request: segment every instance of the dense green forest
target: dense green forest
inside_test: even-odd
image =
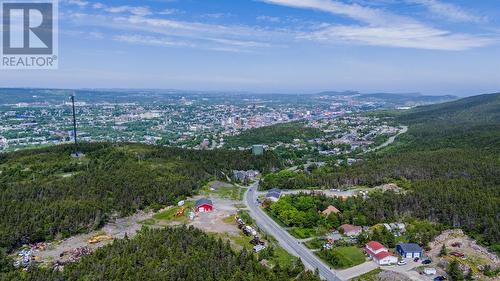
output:
[[[472,97],[448,103],[419,107],[408,111],[375,113],[379,115],[392,116],[397,123],[409,126],[409,131],[398,138],[396,143],[381,151],[367,155],[360,162],[348,167],[327,167],[314,170],[311,174],[284,172],[266,175],[262,185],[265,188],[279,187],[286,188],[305,188],[314,187],[335,188],[356,185],[373,186],[390,182],[402,183],[409,191],[401,195],[390,193],[370,198],[368,202],[375,202],[371,213],[374,219],[382,221],[404,216],[411,216],[441,223],[454,227],[461,227],[473,234],[477,239],[495,250],[500,252],[500,171],[500,94],[491,94]]]
[[[0,254],[0,280],[39,281],[62,281],[83,280],[122,281],[130,280],[209,281],[230,280],[239,281],[271,281],[275,280],[320,281],[319,277],[308,271],[304,271],[304,265],[299,261],[289,268],[281,268],[277,266],[272,269],[268,269],[259,263],[259,259],[253,254],[244,250],[236,252],[230,247],[229,242],[214,238],[193,227],[178,227],[152,230],[145,228],[137,236],[132,239],[117,240],[112,244],[99,249],[92,255],[85,257],[79,262],[67,265],[63,271],[56,271],[33,268],[26,272],[14,270],[10,266],[5,257]]]
[[[307,127],[301,122],[292,122],[257,128],[255,129],[242,131],[239,135],[229,137],[225,139],[226,146],[234,148],[237,147],[248,147],[257,144],[265,144],[270,145],[279,142],[288,143],[292,143],[294,139],[307,140],[317,138],[323,134],[320,129]]]
[[[333,229],[337,229],[341,224],[352,224],[360,226],[373,226],[380,223],[386,222],[394,222],[397,217],[386,217],[380,216],[378,210],[385,197],[390,195],[379,192],[372,195],[372,199],[367,201],[359,197],[352,197],[345,200],[338,198],[334,198],[321,194],[312,195],[303,193],[288,195],[284,196],[277,202],[270,204],[266,201],[265,206],[266,211],[283,225],[289,227],[293,227],[292,234],[301,233],[312,233],[316,235],[322,236],[328,233]],[[425,246],[436,236],[443,230],[443,226],[438,224],[434,224],[413,219],[407,217],[407,232],[404,237],[410,241],[415,242]],[[371,240],[378,241],[392,248],[396,247],[396,241],[394,236],[383,227],[380,230],[376,229],[371,233],[366,233],[366,235],[361,235],[357,241],[359,247],[363,247],[365,243]],[[332,213],[327,216],[320,214],[330,205],[334,206],[340,211],[338,214]]]
[[[261,157],[255,157],[249,152],[219,150],[213,151],[197,151],[157,147],[134,144],[113,144],[96,143],[80,145],[79,149],[86,155],[82,158],[71,158],[72,146],[59,146],[35,150],[28,150],[0,155],[0,248],[5,248],[9,251],[25,243],[49,240],[99,228],[113,215],[122,216],[131,214],[138,209],[155,208],[174,203],[180,198],[191,195],[208,181],[215,178],[223,178],[231,173],[231,169],[255,169],[267,171],[280,166],[278,159],[273,154],[267,153]]]

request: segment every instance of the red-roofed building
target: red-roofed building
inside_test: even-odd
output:
[[[374,241],[371,241],[366,244],[365,250],[368,255],[378,264],[381,265],[385,265],[394,264],[398,262],[398,258],[389,252],[387,248],[385,246],[378,242]]]
[[[380,243],[375,241],[371,241],[366,244],[366,251],[374,255],[379,253],[382,252],[388,252],[388,249]]]
[[[395,264],[398,262],[398,258],[389,252],[382,252],[372,257],[375,262],[380,265],[386,265]]]

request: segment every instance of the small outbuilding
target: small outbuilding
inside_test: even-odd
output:
[[[197,200],[196,203],[195,208],[196,212],[205,213],[214,211],[213,210],[213,203],[211,200],[204,198]]]
[[[396,250],[403,258],[413,258],[422,257],[423,249],[418,244],[414,243],[401,243],[396,245]]]

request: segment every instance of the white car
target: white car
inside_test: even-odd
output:
[[[406,265],[407,263],[408,262],[404,259],[397,262],[399,263],[396,263],[400,266]]]
[[[425,274],[428,275],[435,275],[437,272],[435,268],[425,268],[424,271]]]

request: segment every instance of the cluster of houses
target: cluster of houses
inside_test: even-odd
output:
[[[379,265],[387,265],[396,264],[398,261],[398,257],[389,251],[389,249],[380,243],[376,241],[369,241],[365,247],[365,251],[370,258]],[[396,246],[396,250],[402,258],[406,259],[421,258],[422,256],[423,250],[418,244],[412,243],[401,243]]]
[[[244,171],[234,170],[233,173],[234,179],[235,177],[238,181],[243,182],[254,181],[259,174],[259,171],[254,170]]]
[[[348,224],[342,224],[338,229],[333,231],[326,236],[328,242],[323,245],[323,248],[328,249],[332,249],[335,242],[342,240],[345,240],[355,242],[356,238],[364,231],[369,231],[369,227],[365,226],[365,227]],[[375,262],[380,265],[389,265],[398,263],[398,257],[390,251],[387,247],[376,241],[371,241],[366,244],[365,249],[366,254]],[[412,243],[399,243],[396,247],[396,252],[404,259],[422,258],[423,249],[418,244]],[[403,223],[384,223],[383,225],[386,230],[396,236],[400,236],[406,232],[406,225]],[[282,190],[275,188],[268,191],[265,199],[274,202],[278,201],[282,194]],[[331,205],[321,212],[322,215],[327,216],[331,214],[339,214],[342,212],[334,206]]]
[[[385,228],[387,230],[396,236],[400,236],[406,232],[406,225],[403,223],[393,223],[387,224],[389,223],[384,223],[383,225]]]
[[[363,227],[350,224],[342,224],[338,229],[333,231],[326,236],[328,242],[323,245],[324,249],[332,249],[334,243],[341,240],[355,242],[356,238],[364,231],[369,231],[369,227]],[[391,253],[387,247],[376,241],[369,241],[365,247],[365,251],[370,258],[379,265],[384,265],[395,264],[399,261],[395,254]],[[399,243],[396,248],[396,252],[403,258],[421,258],[423,250],[418,244],[412,243]],[[386,223],[382,225],[389,231],[396,236],[399,236],[406,232],[406,225],[402,223]],[[342,212],[335,207],[335,206],[330,205],[320,214],[327,216],[331,214],[338,214]]]

